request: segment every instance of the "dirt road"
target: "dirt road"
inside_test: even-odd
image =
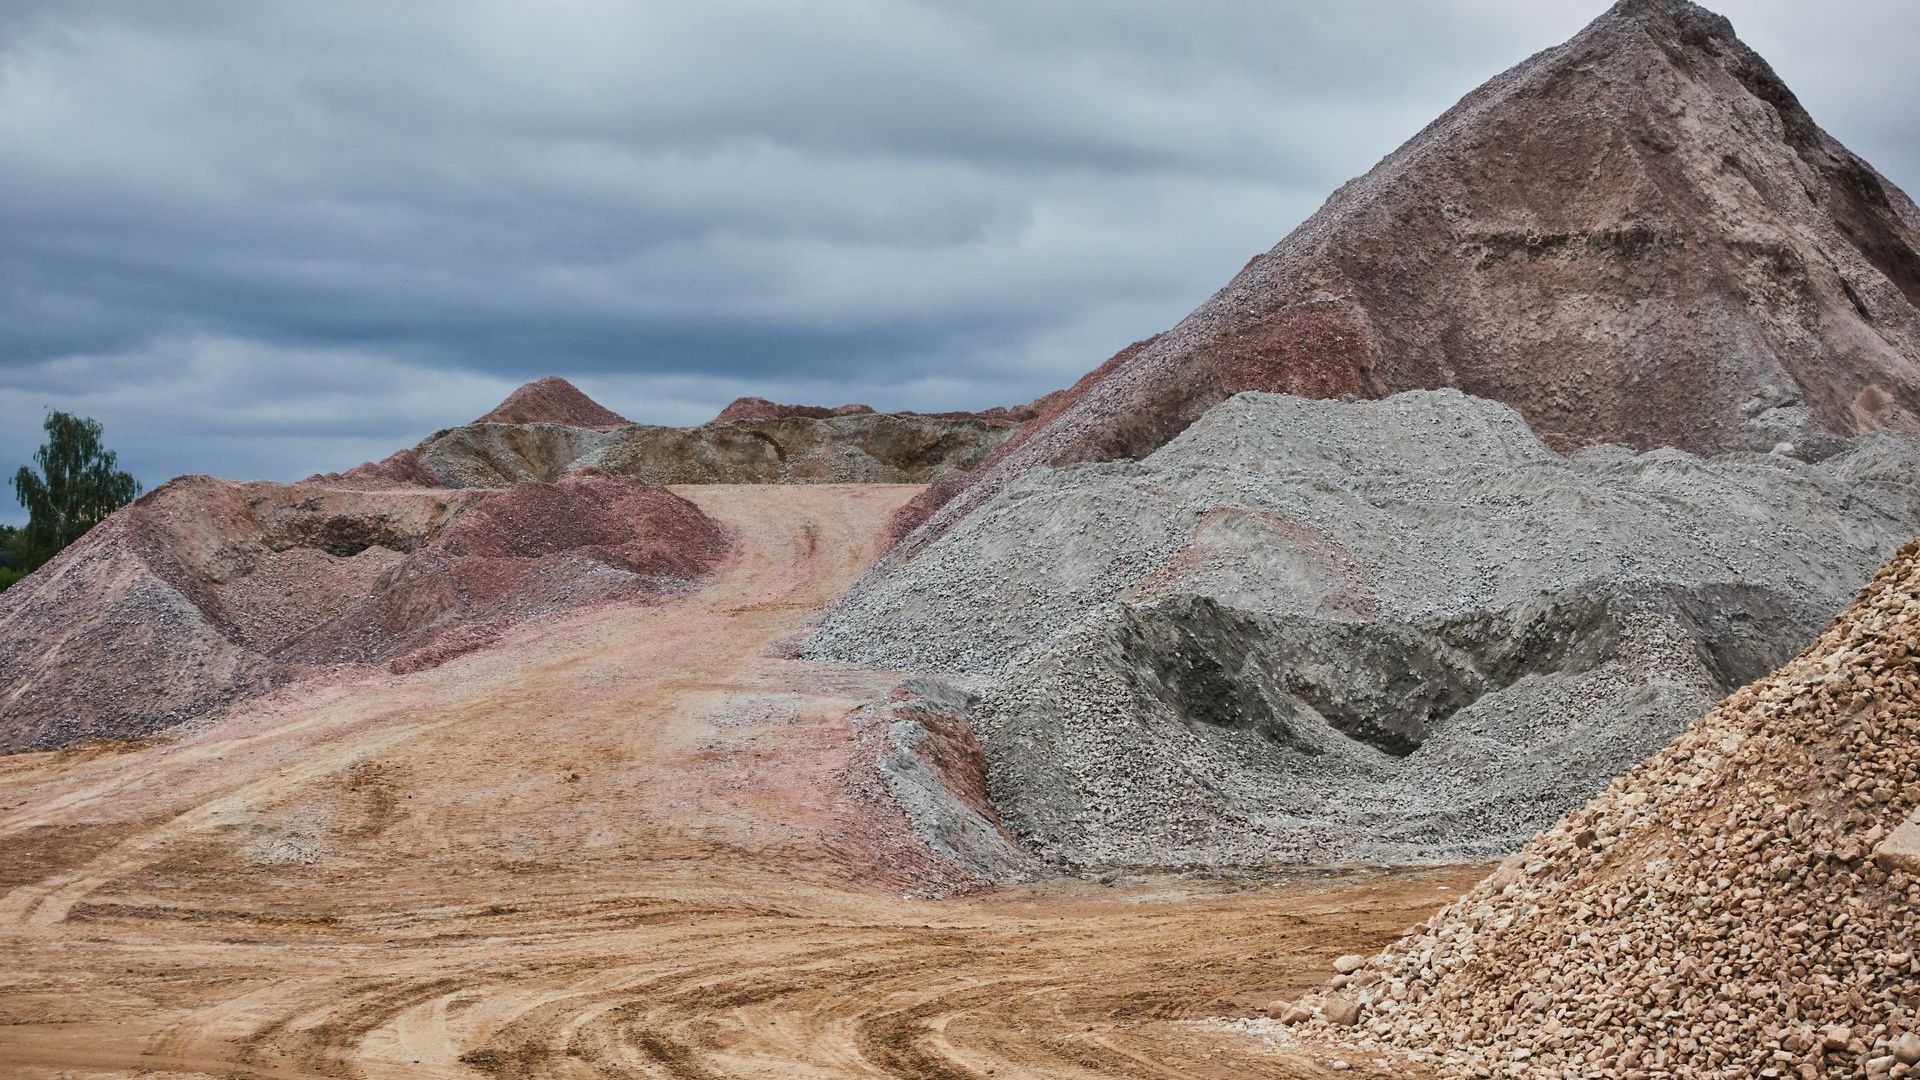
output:
[[[0,1076],[597,1076],[725,1077],[1318,1076],[1317,1062],[1256,1056],[1194,1019],[1246,1011],[1321,980],[1333,955],[1376,947],[1474,879],[1475,871],[1309,878],[1249,885],[1154,881],[1108,887],[1071,881],[945,901],[907,898],[938,882],[942,869],[847,779],[859,766],[845,711],[892,686],[893,673],[797,662],[768,654],[870,561],[887,518],[915,487],[687,488],[685,492],[740,536],[739,552],[710,586],[663,606],[611,608],[524,630],[502,646],[408,678],[383,675],[294,688],[158,746],[0,757]]]

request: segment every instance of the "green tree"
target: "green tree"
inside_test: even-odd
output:
[[[12,547],[21,552],[27,565],[18,569],[29,570],[48,559],[140,493],[140,484],[128,473],[118,468],[116,454],[102,446],[103,427],[95,420],[54,411],[43,422],[48,441],[33,456],[39,470],[22,466],[11,480],[17,499],[29,511],[29,521]]]
[[[23,544],[20,537],[20,531],[12,526],[0,524],[0,592],[24,576],[26,572]]]

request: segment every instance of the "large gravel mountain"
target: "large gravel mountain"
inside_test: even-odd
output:
[[[1820,129],[1764,60],[1737,39],[1728,21],[1681,0],[1624,0],[1566,44],[1539,54],[1477,89],[1368,173],[1338,190],[1319,211],[1173,329],[1128,349],[1086,379],[965,483],[940,486],[908,510],[901,527],[929,524],[904,544],[910,551],[974,510],[1029,467],[1144,456],[1236,391],[1262,390],[1325,398],[1448,387],[1513,405],[1554,448],[1605,442],[1706,452],[1794,445],[1801,454],[1821,454],[1836,437],[1883,429],[1915,431],[1920,400],[1920,213],[1903,193]]]

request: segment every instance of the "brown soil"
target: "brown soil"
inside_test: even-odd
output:
[[[407,677],[378,673],[298,686],[236,707],[222,722],[169,742],[0,757],[0,1071],[9,1076],[516,1076],[812,1077],[1331,1076],[1321,1061],[1267,1057],[1191,1020],[1250,1012],[1319,982],[1334,954],[1374,950],[1480,876],[1475,869],[1299,878],[1251,884],[1151,881],[1108,887],[1072,881],[941,902],[901,898],[941,887],[942,865],[841,781],[858,763],[846,711],[889,690],[896,673],[782,659],[768,648],[794,633],[877,552],[888,518],[917,488],[817,486],[685,489],[684,493],[743,540],[709,587],[664,605],[616,605],[518,627],[493,650]]]

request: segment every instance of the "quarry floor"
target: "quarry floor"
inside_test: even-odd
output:
[[[179,736],[149,744],[0,757],[0,1076],[729,1077],[1306,1077],[1335,1075],[1324,1052],[1274,1056],[1214,1025],[1324,981],[1334,955],[1374,950],[1478,879],[1484,868],[1311,874],[1256,880],[1059,881],[940,899],[943,873],[868,794],[846,711],[892,687],[899,673],[781,659],[778,648],[874,558],[888,517],[917,487],[826,485],[680,488],[738,536],[738,552],[709,585],[660,606],[609,608],[521,629],[500,646],[409,677],[364,674],[294,686]],[[1359,1062],[1342,1076],[1418,1075]]]

